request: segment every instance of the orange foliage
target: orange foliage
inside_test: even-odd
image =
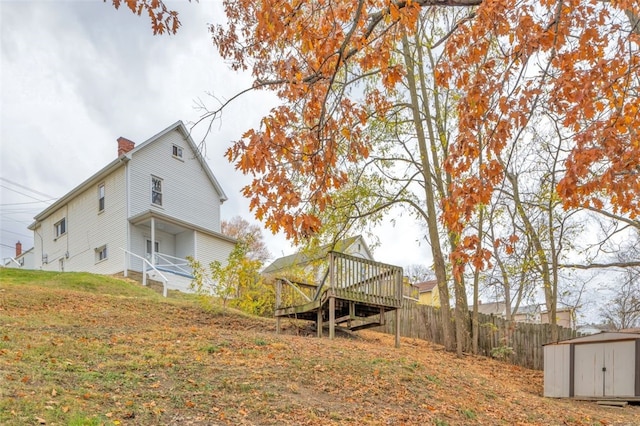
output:
[[[566,207],[589,206],[602,207],[604,198],[608,200],[618,214],[636,217],[640,212],[640,146],[638,131],[640,127],[640,29],[631,30],[626,13],[640,15],[640,4],[632,1],[603,2],[575,0],[569,1],[521,2],[502,0],[487,0],[479,7],[475,21],[454,34],[447,46],[448,61],[439,72],[440,82],[454,86],[467,94],[459,105],[460,135],[453,146],[446,167],[455,177],[451,193],[459,211],[445,210],[443,219],[452,230],[460,232],[479,204],[489,204],[494,186],[503,180],[503,165],[479,169],[480,176],[467,177],[480,157],[479,138],[484,142],[484,158],[492,158],[527,125],[531,112],[542,108],[559,119],[561,125],[572,132],[573,148],[565,163],[566,171],[556,188]],[[525,67],[534,61],[543,62],[544,70],[525,71]],[[499,57],[494,61],[481,63],[490,50]]]
[[[181,24],[178,18],[178,13],[173,10],[169,10],[162,0],[111,0],[114,7],[117,9],[124,3],[134,14],[141,15],[144,11],[149,17],[154,35],[168,33],[172,34],[176,33]],[[105,2],[108,0],[102,0]]]
[[[558,119],[561,126],[572,132],[573,149],[566,161],[566,172],[556,188],[567,208],[588,205],[601,206],[606,199],[617,213],[634,217],[640,215],[640,30],[629,25],[640,16],[640,4],[635,0],[613,0],[609,3],[595,0],[357,0],[224,0],[227,25],[210,27],[214,44],[233,69],[250,70],[255,80],[254,88],[273,90],[283,102],[262,120],[260,128],[250,130],[228,150],[227,156],[241,171],[255,178],[244,190],[256,215],[273,231],[282,230],[293,239],[314,233],[321,226],[316,213],[332,205],[331,193],[346,184],[343,164],[360,161],[369,154],[369,142],[363,130],[371,117],[384,117],[391,107],[388,94],[402,80],[404,71],[391,57],[403,35],[414,33],[418,16],[432,6],[477,6],[474,18],[462,22],[446,42],[446,60],[438,65],[438,83],[455,87],[463,96],[459,103],[459,126],[457,140],[451,145],[446,167],[454,178],[449,199],[443,201],[443,221],[459,236],[479,204],[489,204],[494,188],[503,180],[503,165],[496,159],[528,124],[533,112],[543,109]],[[166,9],[156,0],[132,0],[125,2],[133,11]],[[366,75],[379,78],[374,83],[350,92],[351,84]],[[454,254],[453,263],[473,262],[480,266],[481,260]],[[154,31],[162,32],[164,28],[152,16]],[[485,165],[475,173],[481,155]]]

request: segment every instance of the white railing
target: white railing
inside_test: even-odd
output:
[[[191,279],[192,281],[190,289],[197,292],[198,291],[195,287],[193,283],[194,276],[192,267],[187,259],[177,257],[162,253],[156,252],[155,255],[155,265],[158,269],[186,277]],[[219,285],[215,283],[204,273],[201,277],[203,286],[199,291],[209,294],[217,294],[219,290]]]
[[[155,267],[162,270],[166,270],[173,273],[182,274],[188,277],[193,278],[193,273],[191,268],[187,259],[177,257],[162,253],[156,252],[155,255]]]
[[[168,280],[166,276],[161,272],[150,262],[145,258],[141,256],[135,254],[123,248],[121,248],[128,256],[132,256],[141,260],[142,262],[142,282],[143,286],[146,286],[148,267],[156,273],[162,278],[163,284],[163,296],[167,298],[167,290]],[[129,258],[125,256],[124,275],[126,278],[128,269]]]

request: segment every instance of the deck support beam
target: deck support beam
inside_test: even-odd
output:
[[[277,281],[276,279],[276,286],[275,303],[276,309],[280,307],[281,303],[282,287],[282,282],[279,278]],[[276,316],[276,334],[280,334],[281,332],[281,318],[280,316]]]
[[[400,347],[400,328],[401,330],[400,323],[400,308],[395,309],[395,347],[398,348]]]
[[[316,323],[317,331],[317,336],[318,338],[322,338],[323,318],[322,304],[318,307]]]
[[[331,340],[334,339],[335,335],[335,327],[336,323],[335,312],[335,305],[336,305],[334,296],[330,296],[329,299],[329,337]]]

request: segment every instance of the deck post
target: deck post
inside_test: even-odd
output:
[[[276,280],[276,285],[275,304],[276,310],[280,308],[281,301],[282,285],[282,281],[279,279]],[[280,324],[281,319],[280,316],[276,316],[276,334],[280,334],[281,330],[281,322]]]
[[[329,300],[329,337],[331,340],[334,339],[335,335],[335,297],[330,295]]]
[[[398,307],[395,311],[395,347],[398,348],[400,347],[400,310]]]
[[[317,328],[317,337],[322,339],[323,316],[322,318],[322,304],[318,307],[316,324]]]

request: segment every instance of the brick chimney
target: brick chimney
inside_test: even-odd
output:
[[[119,137],[117,140],[118,144],[118,157],[130,151],[135,147],[135,143],[123,137]]]
[[[18,241],[15,246],[15,250],[16,254],[15,255],[16,258],[20,256],[22,253],[22,245],[20,241]]]

